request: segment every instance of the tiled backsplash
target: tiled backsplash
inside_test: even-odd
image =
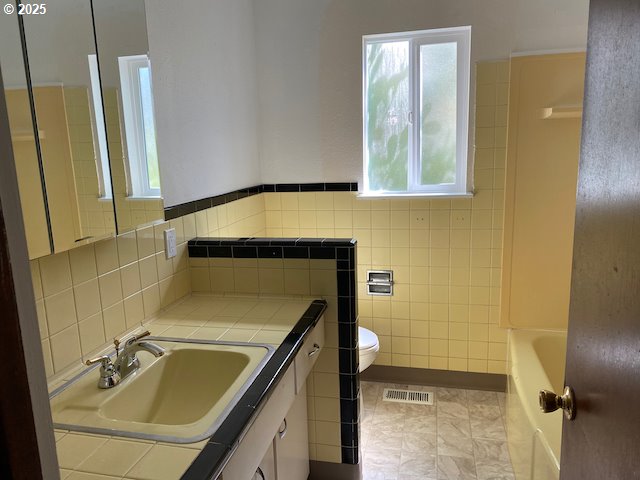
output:
[[[117,337],[141,325],[144,320],[150,318],[164,306],[190,292],[190,285],[186,241],[182,219],[143,228],[117,237],[32,261],[31,265],[47,378],[59,373],[96,353]],[[174,227],[178,234],[178,256],[169,260],[165,260],[163,230]]]
[[[259,195],[182,217],[148,226],[105,240],[31,261],[31,265],[46,372],[48,378],[76,365],[81,361],[104,349],[113,339],[139,326],[162,308],[191,291],[191,285],[186,241],[199,235],[261,235],[264,231],[264,200]],[[170,260],[165,259],[163,233],[166,228],[176,228],[178,256]]]

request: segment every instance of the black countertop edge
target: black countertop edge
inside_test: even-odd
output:
[[[356,240],[351,238],[273,238],[251,237],[232,238],[222,237],[213,237],[209,238],[203,237],[197,237],[188,241],[188,246],[249,246],[253,247],[262,246],[280,246],[285,247],[289,246],[316,247],[354,247],[356,244]]]
[[[247,431],[270,396],[273,390],[295,358],[309,332],[314,328],[327,308],[327,300],[314,300],[263,368],[260,373],[200,453],[180,479],[185,480],[208,480],[217,478],[221,473]]]

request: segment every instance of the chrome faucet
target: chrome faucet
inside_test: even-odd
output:
[[[128,339],[120,352],[120,342],[117,338],[113,341],[116,349],[116,357],[113,363],[110,357],[106,355],[86,361],[86,365],[91,365],[97,363],[101,363],[100,374],[100,378],[98,382],[98,387],[102,389],[106,389],[114,387],[127,377],[138,370],[140,366],[140,362],[137,357],[136,353],[140,351],[146,351],[152,354],[157,358],[164,355],[165,351],[161,346],[148,342],[140,342],[141,339],[150,335],[149,330]]]

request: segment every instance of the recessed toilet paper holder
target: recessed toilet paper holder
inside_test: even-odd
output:
[[[393,295],[393,271],[389,270],[369,270],[367,273],[367,280],[366,282],[368,295],[385,296],[389,296]]]

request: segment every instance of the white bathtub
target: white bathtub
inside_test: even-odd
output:
[[[510,452],[517,480],[550,480],[559,478],[559,470],[562,424],[562,411],[544,414],[540,411],[538,403],[538,391],[544,389],[559,393],[563,391],[566,351],[566,332],[531,330],[511,330],[509,336],[509,345],[508,368],[509,374],[507,404],[507,434]]]

